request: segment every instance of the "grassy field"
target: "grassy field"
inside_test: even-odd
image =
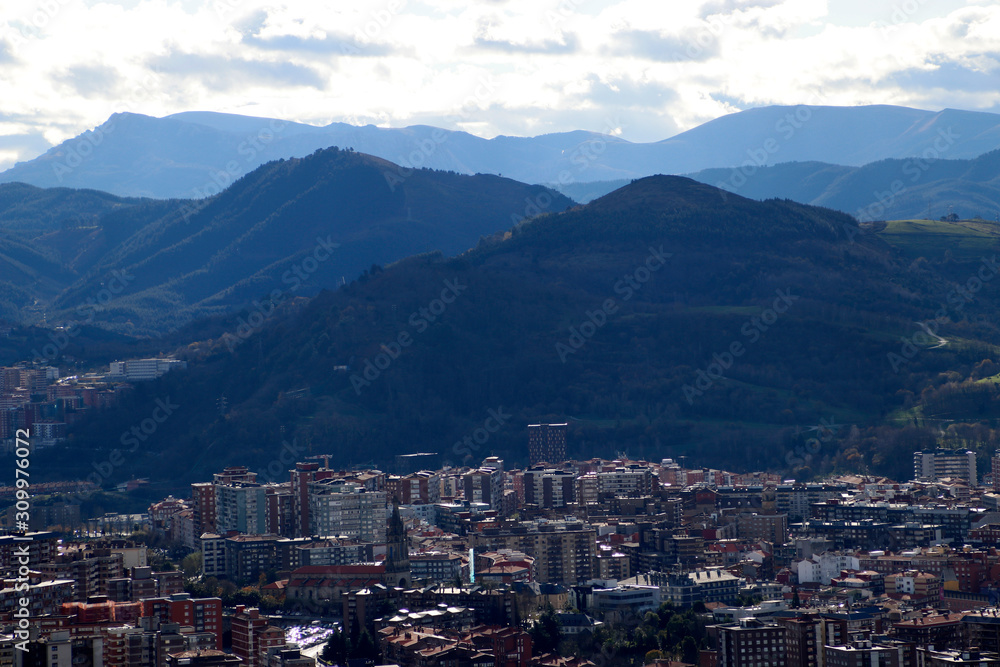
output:
[[[882,239],[914,258],[922,256],[932,260],[942,258],[949,249],[955,260],[961,262],[978,260],[984,253],[996,251],[1000,246],[1000,225],[989,221],[967,220],[948,222],[937,220],[900,220],[887,222],[884,228],[877,232]]]

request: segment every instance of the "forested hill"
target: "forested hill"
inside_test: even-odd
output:
[[[456,258],[424,254],[369,273],[339,291],[322,293],[298,313],[275,314],[245,341],[233,338],[240,321],[231,319],[210,338],[184,348],[190,370],[139,389],[133,406],[77,430],[71,449],[81,456],[54,455],[52,474],[70,478],[77,463],[110,446],[105,435],[127,429],[129,416],[159,395],[183,396],[183,407],[115,475],[145,475],[153,469],[162,481],[202,479],[225,464],[242,463],[264,469],[294,437],[301,455],[332,454],[334,463],[388,465],[399,452],[437,451],[453,463],[474,462],[494,452],[515,464],[526,461],[525,424],[552,419],[571,423],[570,456],[587,457],[626,451],[632,457],[688,456],[688,462],[736,469],[785,469],[803,479],[817,469],[865,469],[903,475],[913,449],[939,439],[938,418],[948,418],[948,437],[965,437],[974,430],[984,447],[995,441],[991,425],[1000,414],[993,382],[998,336],[995,314],[999,290],[983,282],[968,298],[956,296],[980,263],[914,261],[844,214],[784,201],[753,202],[683,177],[647,177],[582,207],[534,218]],[[492,409],[510,417],[484,444],[458,444],[482,424]],[[839,425],[816,455],[800,456],[808,429],[829,421]],[[939,338],[924,337],[919,322],[931,322]]]
[[[63,324],[79,319],[79,309],[100,294],[115,271],[126,277],[123,285],[95,314],[92,322],[122,334],[140,336],[158,335],[207,315],[225,313],[275,291],[295,296],[312,295],[357,277],[365,269],[423,252],[461,253],[476,245],[482,237],[504,232],[517,220],[544,211],[561,211],[574,202],[551,190],[501,177],[408,169],[369,155],[332,148],[302,158],[270,162],[228,185],[226,179],[211,183],[213,195],[197,200],[157,200],[123,199],[97,192],[65,189],[41,190],[20,184],[0,184],[0,260],[0,302],[0,316],[16,322]]]

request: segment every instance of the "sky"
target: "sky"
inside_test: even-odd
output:
[[[770,104],[901,105],[933,110],[948,108],[1000,112],[1000,4],[992,0],[478,0],[361,0],[273,2],[262,0],[132,0],[124,2],[85,0],[43,0],[6,3],[0,16],[0,171],[126,111],[159,117],[183,111],[204,110],[279,118],[320,125],[336,121],[390,127],[423,124],[463,130],[488,138],[501,134],[524,136],[579,129],[615,134],[636,142],[658,141],[728,113]]]

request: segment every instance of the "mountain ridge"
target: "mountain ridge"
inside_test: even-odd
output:
[[[937,329],[950,345],[917,350],[893,371],[890,360],[920,321],[931,319],[977,266],[978,258],[916,261],[843,213],[779,200],[756,202],[681,177],[656,176],[638,180],[599,202],[535,216],[453,258],[424,254],[372,269],[337,291],[323,291],[294,312],[274,314],[252,333],[254,344],[230,346],[225,319],[215,318],[175,353],[189,362],[188,370],[140,389],[136,401],[186,391],[188,411],[117,472],[126,477],[140,470],[194,478],[227,463],[264,466],[278,454],[282,438],[296,438],[308,455],[331,454],[335,466],[373,460],[383,464],[408,451],[440,451],[445,463],[469,463],[492,452],[514,463],[524,459],[523,426],[573,416],[572,456],[585,459],[605,451],[626,451],[640,457],[726,456],[735,468],[786,467],[785,454],[801,442],[801,426],[832,418],[858,428],[846,429],[807,465],[789,471],[799,479],[852,462],[889,474],[904,466],[915,445],[934,442],[938,429],[887,427],[899,414],[918,424],[922,414],[949,414],[958,430],[971,422],[986,430],[1000,426],[1000,396],[993,385],[979,383],[1000,350],[1000,326],[984,315],[995,311],[1000,297],[984,289],[960,310],[949,306]],[[54,452],[42,469],[70,478],[75,452],[103,451],[102,435],[127,427],[128,410],[81,426],[65,451]],[[497,406],[513,417],[480,452],[450,448]],[[231,407],[222,415],[213,407],[223,394]]]
[[[270,160],[306,156],[320,148],[336,146],[382,157],[409,169],[426,167],[448,171],[501,174],[528,183],[575,183],[643,177],[655,173],[686,174],[709,168],[808,160],[856,166],[882,159],[921,156],[943,131],[958,135],[947,151],[948,158],[971,158],[1000,147],[1000,114],[947,109],[939,112],[880,105],[865,107],[829,107],[800,105],[760,107],[724,116],[658,142],[632,143],[620,137],[580,130],[527,137],[498,136],[488,140],[468,133],[420,125],[393,129],[332,123],[322,127],[282,120],[200,112],[183,112],[160,118],[118,113],[98,127],[0,173],[0,182],[21,181],[44,187],[65,186],[95,188],[123,196],[200,197],[220,178],[228,183]]]
[[[459,253],[538,210],[561,210],[574,202],[550,190],[491,175],[464,175],[426,170],[403,172],[395,164],[373,156],[335,149],[319,150],[306,157],[270,162],[228,185],[221,193],[198,201],[126,199],[66,189],[51,192],[18,185],[0,184],[0,220],[8,215],[19,236],[4,243],[33,253],[25,270],[10,274],[12,299],[2,312],[13,321],[62,321],[73,318],[78,305],[99,291],[112,270],[135,276],[100,311],[95,321],[123,333],[138,335],[160,334],[206,314],[226,312],[276,290],[302,289],[306,294],[333,287],[372,267],[424,252]],[[82,210],[82,201],[92,209],[86,220],[63,220],[70,212]],[[40,287],[35,277],[43,263],[53,279]],[[307,278],[289,275],[304,263],[310,267]],[[33,304],[30,313],[14,314],[27,304]],[[329,259],[312,266],[319,254]]]

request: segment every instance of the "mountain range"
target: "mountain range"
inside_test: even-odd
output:
[[[761,167],[712,168],[686,175],[696,180],[718,187],[725,193],[736,193],[755,199],[781,198],[834,209],[851,214],[863,221],[943,217],[953,214],[961,218],[979,217],[995,221],[1000,210],[1000,149],[971,159],[913,158],[880,160],[860,167],[851,167],[820,162],[790,162]],[[578,202],[585,203],[624,186],[628,181],[615,180],[554,186],[560,191]]]
[[[492,453],[523,464],[526,424],[557,420],[571,423],[570,456],[586,458],[616,451],[643,458],[685,456],[708,465],[723,458],[729,468],[786,470],[802,480],[821,470],[863,470],[905,476],[914,450],[949,440],[985,451],[997,447],[1000,421],[1000,334],[995,255],[1000,237],[991,228],[927,222],[925,227],[861,225],[845,214],[784,200],[759,202],[682,177],[645,177],[588,204],[529,218],[453,257],[428,253],[369,270],[335,291],[326,290],[294,309],[278,309],[251,328],[253,307],[237,315],[212,315],[186,327],[170,351],[187,360],[190,368],[138,386],[126,403],[77,425],[68,444],[37,456],[36,467],[52,478],[73,478],[87,462],[113,456],[113,433],[123,433],[159,398],[174,397],[177,417],[170,419],[115,471],[116,478],[151,477],[157,494],[235,462],[266,471],[290,445],[303,457],[330,454],[335,465],[389,465],[398,453],[438,451],[445,463],[474,463]],[[471,447],[465,439],[493,414],[503,415],[503,427]],[[810,432],[833,423],[819,451],[805,449]],[[248,182],[216,205],[254,195]],[[327,159],[361,159],[339,151]],[[223,210],[203,213],[224,220]]]
[[[93,191],[37,188],[20,184],[0,184],[0,286],[0,315],[11,321],[63,324],[81,319],[130,335],[162,334],[210,313],[227,313],[254,300],[314,294],[324,287],[331,288],[373,267],[425,252],[460,253],[478,244],[482,238],[508,230],[517,221],[540,212],[564,210],[572,201],[551,190],[492,175],[465,175],[427,170],[404,171],[392,163],[360,153],[331,148],[304,157],[271,162],[240,178],[218,195],[200,200],[127,199]]]
[[[404,128],[385,128],[334,123],[322,127],[282,120],[203,112],[188,112],[157,118],[131,113],[117,113],[98,127],[53,147],[43,155],[0,172],[0,182],[22,182],[41,187],[91,188],[123,196],[199,199],[213,194],[270,160],[305,156],[325,147],[349,148],[391,161],[406,169],[425,167],[468,174],[491,173],[530,183],[569,185],[598,181],[632,179],[655,174],[687,174],[711,168],[750,166],[755,169],[784,162],[820,162],[851,167],[886,159],[929,157],[970,159],[1000,147],[1000,114],[947,109],[937,112],[890,106],[837,107],[800,105],[760,107],[724,116],[662,141],[635,144],[620,137],[628,132],[627,118],[610,122],[604,133],[577,131],[529,137],[499,136],[488,140],[463,132],[418,125]]]

